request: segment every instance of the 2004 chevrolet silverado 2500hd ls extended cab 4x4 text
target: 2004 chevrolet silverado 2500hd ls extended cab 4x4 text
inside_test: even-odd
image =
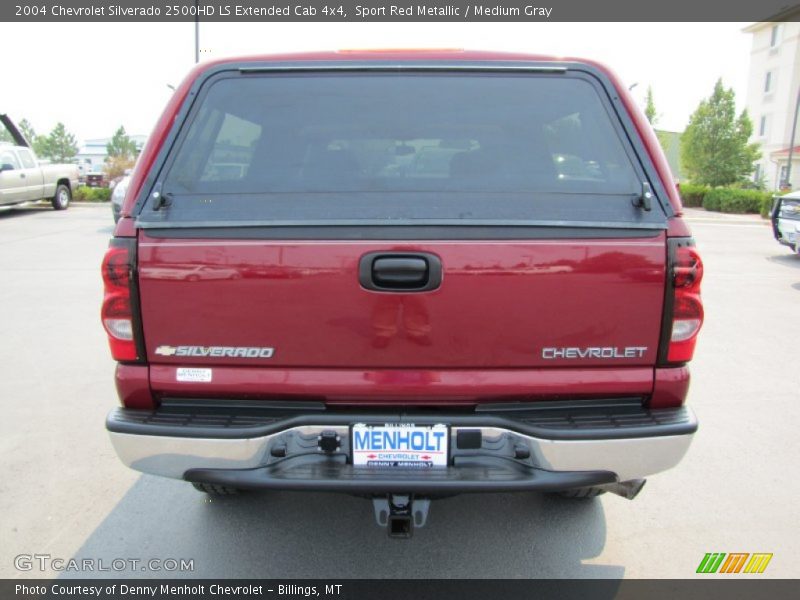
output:
[[[679,196],[656,138],[623,85],[606,69],[590,61],[461,51],[376,51],[255,57],[224,60],[196,67],[173,96],[136,166],[103,268],[105,290],[102,317],[117,366],[116,382],[122,404],[106,420],[113,444],[123,463],[144,472],[186,480],[207,493],[229,493],[241,489],[325,490],[373,497],[378,522],[400,537],[424,523],[430,499],[458,493],[536,490],[586,498],[608,490],[632,499],[648,477],[680,462],[698,425],[685,401],[689,382],[688,366],[704,316],[699,291],[703,267],[681,213]]]

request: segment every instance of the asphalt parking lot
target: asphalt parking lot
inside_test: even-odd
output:
[[[0,211],[0,398],[3,414],[0,424],[0,578],[39,577],[59,573],[17,570],[15,556],[38,554],[53,558],[128,559],[192,559],[195,570],[169,576],[302,578],[397,577],[583,577],[690,578],[706,552],[767,552],[775,554],[763,577],[798,577],[800,466],[800,367],[800,259],[774,241],[767,225],[755,217],[723,216],[691,211],[689,219],[705,262],[704,294],[706,319],[694,363],[690,401],[702,424],[687,457],[676,469],[652,478],[635,502],[609,495],[593,501],[573,502],[531,494],[463,496],[433,503],[427,527],[416,531],[411,541],[391,540],[374,523],[369,501],[331,494],[255,493],[213,502],[182,482],[141,475],[125,468],[117,459],[104,432],[104,415],[116,404],[112,362],[98,317],[102,286],[98,268],[113,226],[109,206],[75,206],[65,212],[32,207]],[[159,577],[165,573],[133,570],[120,574]]]

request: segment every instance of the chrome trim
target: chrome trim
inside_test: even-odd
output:
[[[479,428],[486,439],[496,443],[505,438],[513,445],[522,444],[529,448],[533,466],[555,471],[579,471],[606,470],[614,472],[620,481],[641,478],[669,469],[678,464],[687,451],[694,434],[652,437],[593,440],[550,440],[532,437],[500,428]],[[459,428],[453,427],[453,436],[460,429],[476,429],[467,427]]]
[[[530,449],[530,458],[522,461],[531,466],[554,471],[585,471],[604,470],[614,472],[620,481],[643,478],[675,466],[685,456],[694,434],[617,439],[587,440],[550,440],[533,437],[502,428],[488,427],[451,427],[451,456],[483,455],[513,457],[514,450],[521,445]],[[241,439],[198,438],[142,435],[110,432],[111,441],[120,459],[129,467],[146,473],[180,479],[188,469],[246,469],[267,465],[278,460],[270,455],[270,448],[275,443],[287,444],[289,457],[303,453],[316,451],[316,436],[325,431],[334,431],[340,436],[343,452],[349,452],[349,426],[320,425],[295,427],[269,435]],[[460,429],[481,430],[484,442],[481,450],[458,450],[454,441]]]
[[[781,217],[777,219],[777,227],[780,232],[783,239],[788,243],[795,244],[800,236],[800,231],[798,231],[798,227],[800,227],[800,221],[792,219],[788,219],[785,217]]]
[[[168,477],[181,479],[187,470],[197,468],[222,468],[239,469],[254,468],[274,461],[269,453],[272,444],[278,441],[292,443],[307,450],[316,446],[314,439],[324,431],[335,431],[344,440],[348,438],[349,426],[299,426],[272,434],[253,438],[236,439],[172,437],[168,436],[152,436],[109,432],[113,446],[122,462],[131,468],[143,472]]]

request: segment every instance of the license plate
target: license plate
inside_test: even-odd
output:
[[[378,425],[356,424],[352,428],[351,440],[353,465],[363,467],[396,468],[433,468],[448,467],[448,427],[443,424],[427,426],[419,426],[411,424],[394,424]]]

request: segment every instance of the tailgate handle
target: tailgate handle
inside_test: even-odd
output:
[[[408,257],[385,257],[375,259],[372,270],[373,278],[376,284],[386,287],[413,288],[422,286],[427,282],[428,266],[424,258]]]
[[[435,289],[440,286],[442,269],[440,260],[437,256],[427,253],[392,254],[379,252],[365,254],[361,259],[359,269],[359,278],[361,285],[367,289],[382,291],[396,291],[415,292]]]

